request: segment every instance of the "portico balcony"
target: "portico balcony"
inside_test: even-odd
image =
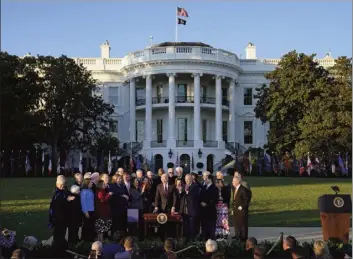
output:
[[[181,104],[194,104],[194,96],[177,96],[175,97],[175,101],[176,105]],[[169,101],[168,97],[159,96],[157,97],[152,97],[152,104],[164,104],[168,105]],[[212,97],[200,97],[200,104],[212,105],[216,105],[216,98]],[[136,99],[136,107],[146,105],[146,99],[144,98],[138,98],[140,99]],[[229,106],[229,102],[226,98],[222,98],[222,106],[230,107]]]

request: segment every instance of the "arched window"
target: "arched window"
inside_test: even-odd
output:
[[[154,157],[154,167],[156,171],[160,169],[161,168],[163,168],[163,156],[159,154],[156,154]]]
[[[183,169],[185,174],[186,173],[190,173],[190,164],[191,164],[190,160],[190,156],[187,154],[182,154],[180,157],[180,165]]]

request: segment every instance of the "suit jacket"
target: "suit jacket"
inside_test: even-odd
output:
[[[223,199],[223,203],[227,204],[228,208],[230,207],[230,202],[232,193],[231,186],[227,184],[228,185],[223,186],[221,189],[221,195]]]
[[[121,213],[126,212],[128,207],[128,201],[122,196],[125,195],[129,195],[126,188],[124,184],[119,185],[115,183],[109,185],[109,192],[112,192],[113,194],[111,198],[110,199],[111,210],[112,216],[114,216]]]
[[[165,213],[170,212],[171,208],[174,207],[175,207],[176,201],[176,196],[174,187],[175,186],[168,183],[168,191],[166,195],[164,189],[164,184],[162,183],[157,186],[155,200],[155,207],[158,207],[160,211]]]
[[[187,194],[184,188],[183,189],[181,193],[179,193],[180,201],[180,206],[179,213],[182,214],[188,215],[192,217],[198,217],[200,213],[200,189],[198,185],[194,183],[192,183],[189,188],[188,192]]]
[[[218,201],[219,197],[219,191],[217,187],[212,183],[209,187],[205,186],[201,189],[200,198],[200,204],[203,202],[207,204],[204,208],[202,205],[200,211],[201,215],[201,219],[217,220],[217,214],[216,205]]]
[[[239,213],[247,213],[251,199],[251,194],[250,190],[246,189],[243,185],[240,185],[237,192],[235,197],[233,201],[233,210],[234,214]],[[242,208],[242,210],[239,210],[239,206],[243,207]],[[234,198],[234,190],[232,194]]]

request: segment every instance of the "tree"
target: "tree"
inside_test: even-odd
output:
[[[104,103],[103,98],[96,94],[97,91],[96,82],[92,77],[90,72],[81,65],[76,64],[73,59],[63,56],[56,58],[49,56],[38,56],[36,64],[39,70],[42,81],[43,91],[40,97],[40,105],[37,107],[36,114],[41,117],[41,122],[40,127],[45,129],[44,134],[48,142],[52,148],[52,155],[53,169],[57,169],[57,153],[58,149],[69,148],[77,148],[81,149],[86,146],[105,135],[109,135],[113,121],[110,116],[114,111],[111,105]]]
[[[293,150],[301,133],[301,129],[299,127],[299,123],[306,112],[312,100],[320,94],[321,90],[331,84],[332,78],[328,77],[329,73],[314,60],[315,55],[308,56],[302,53],[298,54],[296,51],[292,51],[284,55],[275,70],[265,75],[266,79],[271,80],[268,88],[264,85],[256,89],[258,92],[254,97],[258,99],[255,109],[256,117],[260,119],[263,123],[270,122],[271,126],[268,135],[268,147],[279,152],[283,152],[287,150]]]
[[[9,150],[16,149],[29,149],[32,145],[34,143],[42,140],[41,135],[37,130],[35,126],[40,119],[32,112],[38,104],[40,94],[42,89],[40,83],[40,79],[36,71],[36,60],[32,57],[21,58],[4,52],[0,52],[0,74],[1,86],[0,90],[1,98],[1,149]]]
[[[333,77],[333,83],[321,88],[321,93],[311,101],[299,125],[301,132],[300,136],[295,148],[296,153],[305,154],[308,152],[321,153],[324,151],[328,156],[332,153],[345,152],[351,152],[352,138],[351,131],[352,133],[352,95],[351,80],[352,70],[351,59],[344,57],[339,57],[336,61],[334,66],[328,70]]]

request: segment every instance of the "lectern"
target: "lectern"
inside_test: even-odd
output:
[[[323,234],[323,238],[326,242],[330,238],[335,238],[339,239],[343,241],[343,243],[348,243],[349,241],[350,222],[351,222],[350,218],[352,213],[352,203],[350,195],[324,195],[318,198],[321,222]]]

